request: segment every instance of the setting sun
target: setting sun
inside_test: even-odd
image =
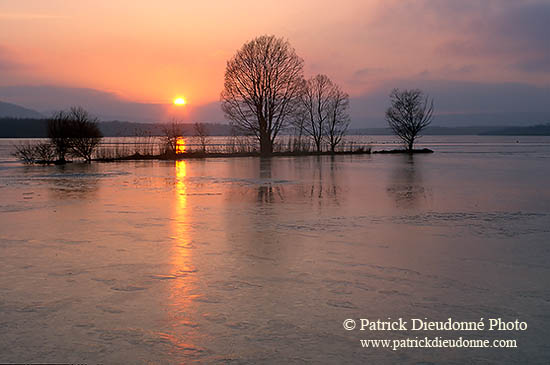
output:
[[[179,97],[175,99],[174,99],[173,103],[176,105],[184,105],[186,104],[186,100],[184,98],[180,97]]]

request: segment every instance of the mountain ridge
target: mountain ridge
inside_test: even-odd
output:
[[[7,102],[0,101],[0,118],[44,118],[45,116],[38,112],[32,109],[21,106],[20,105]]]

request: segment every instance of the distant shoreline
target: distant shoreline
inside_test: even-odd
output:
[[[426,136],[433,135],[474,135],[513,136],[550,136],[550,123],[527,126],[476,126],[454,127],[430,126],[421,133]],[[46,127],[47,123],[46,119],[14,118],[0,118],[0,138],[47,138],[47,132]],[[115,121],[99,122],[99,127],[105,137],[118,137],[163,136],[162,123],[139,123]],[[394,134],[387,128],[352,128],[348,131],[348,135],[390,135]],[[206,123],[210,136],[231,136],[231,129],[229,125],[217,123]],[[193,124],[184,124],[184,135],[193,136]]]

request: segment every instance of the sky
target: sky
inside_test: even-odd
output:
[[[79,104],[102,118],[138,121],[163,121],[175,115],[190,121],[225,121],[218,105],[226,63],[243,44],[259,35],[271,34],[288,39],[305,62],[305,77],[325,73],[350,94],[353,127],[381,126],[390,89],[419,87],[433,97],[440,123],[485,124],[491,122],[531,124],[550,120],[550,42],[548,38],[550,19],[550,0],[423,0],[259,1],[255,0],[211,1],[63,0],[0,0],[0,101],[11,102],[46,113]],[[188,103],[183,107],[172,106],[172,99],[183,96]]]

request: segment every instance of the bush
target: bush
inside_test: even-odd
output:
[[[51,143],[42,142],[38,143],[27,143],[15,145],[15,152],[12,153],[12,155],[25,163],[29,164],[36,163],[42,163],[46,164],[53,163],[56,155],[56,152],[54,147]]]

